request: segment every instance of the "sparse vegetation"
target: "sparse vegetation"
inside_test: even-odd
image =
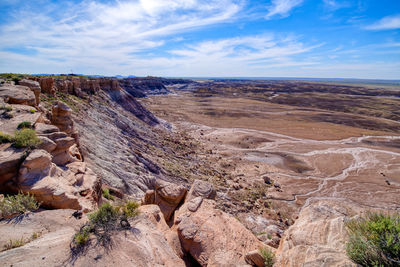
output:
[[[89,226],[85,225],[80,229],[80,231],[75,234],[74,237],[74,241],[77,245],[79,247],[85,246],[88,241],[91,229]]]
[[[18,83],[18,82],[26,76],[30,76],[28,75],[23,74],[9,73],[0,73],[0,77],[6,79],[6,81],[14,81],[17,85]]]
[[[24,122],[19,123],[17,127],[17,129],[32,128],[32,126],[31,122],[27,121],[22,121]]]
[[[16,195],[7,196],[3,198],[0,202],[0,211],[1,215],[0,218],[5,218],[10,217],[14,215],[18,215],[23,214],[28,211],[33,211],[38,209],[40,205],[33,196],[28,193],[29,194],[24,194],[20,192]]]
[[[13,145],[18,148],[26,147],[30,148],[34,148],[41,143],[41,141],[37,136],[35,130],[31,129],[23,128],[25,129],[18,130],[15,132],[14,141],[13,139],[14,144]]]
[[[13,137],[0,131],[0,143],[9,143],[13,142]]]
[[[29,239],[25,239],[22,237],[19,239],[11,239],[7,242],[9,243],[4,244],[3,249],[4,250],[2,251],[7,250],[20,247],[32,241],[33,241],[41,236],[41,233],[39,232],[34,232]]]
[[[109,190],[108,188],[104,188],[102,191],[102,193],[103,197],[104,197],[109,200],[114,200],[114,196],[111,195]]]
[[[274,265],[275,261],[275,256],[273,252],[270,249],[266,248],[261,248],[260,247],[259,252],[262,257],[263,258],[265,267],[272,267]]]
[[[8,242],[8,243],[5,244],[3,248],[5,249],[3,250],[7,250],[23,246],[24,245],[27,243],[23,238],[19,239],[13,240],[11,238]]]
[[[28,111],[32,114],[33,114],[37,111],[33,108],[32,108]]]
[[[128,220],[128,218],[132,218],[138,215],[138,210],[139,204],[132,201],[128,201],[120,206],[114,206],[109,203],[105,203],[98,208],[100,209],[89,214],[89,222],[82,226],[80,230],[76,233],[73,239],[74,248],[81,248],[86,245],[89,239],[91,234],[97,237],[97,242],[106,247],[111,241],[111,236],[112,232],[117,230],[126,229],[130,227]]]
[[[31,240],[34,240],[38,238],[42,235],[40,232],[34,232],[31,236]]]
[[[392,215],[376,213],[368,213],[365,217],[361,217],[348,221],[346,225],[349,235],[349,239],[346,250],[349,257],[351,259],[356,263],[362,266],[400,266],[400,215],[396,214]]]
[[[13,109],[11,105],[2,105],[0,108],[0,110],[4,110],[7,112],[13,111],[11,110]]]

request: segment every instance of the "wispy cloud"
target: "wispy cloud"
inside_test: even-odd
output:
[[[365,27],[365,29],[370,30],[387,30],[400,29],[400,14],[396,14],[398,15],[394,15],[385,17],[378,21],[372,24]]]
[[[77,68],[84,60],[86,65],[94,65],[99,64],[99,58],[110,64],[126,64],[128,60],[133,60],[133,54],[162,46],[165,42],[165,37],[203,27],[233,20],[235,15],[241,10],[242,0],[213,0],[209,1],[185,0],[138,0],[134,1],[123,1],[107,2],[85,1],[75,5],[67,5],[57,11],[51,4],[42,6],[41,10],[18,9],[9,17],[14,18],[11,22],[0,27],[0,50],[4,53],[28,48],[33,51],[31,57],[46,59],[52,59],[56,62],[61,60],[65,62],[66,69]]]
[[[335,11],[342,8],[347,8],[351,6],[351,3],[347,2],[347,1],[329,0],[323,0],[324,4],[326,9],[330,11]]]
[[[270,19],[273,17],[278,16],[281,18],[288,17],[293,9],[303,3],[303,0],[272,0],[270,6],[268,6],[268,14],[266,15],[266,19]]]
[[[320,44],[314,45],[305,45],[296,38],[292,36],[284,37],[277,37],[271,34],[265,35],[249,36],[230,38],[210,41],[206,41],[190,45],[186,48],[177,50],[171,50],[170,53],[176,56],[172,60],[177,64],[186,64],[191,66],[189,71],[195,71],[195,73],[199,73],[203,76],[216,76],[212,73],[218,73],[223,76],[230,76],[234,75],[238,76],[249,75],[247,76],[261,75],[268,69],[280,67],[290,67],[311,65],[318,63],[305,59],[301,60],[293,58],[294,56],[306,53],[320,46]]]

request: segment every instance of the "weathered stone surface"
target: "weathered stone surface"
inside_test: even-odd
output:
[[[167,222],[170,220],[173,213],[179,204],[185,196],[187,189],[181,185],[177,185],[166,182],[162,180],[158,179],[155,183],[155,191],[147,191],[142,201],[143,204],[155,204],[159,206]]]
[[[0,266],[7,266],[126,266],[146,267],[151,266],[181,267],[185,266],[184,262],[177,256],[169,245],[161,231],[157,227],[157,223],[148,216],[146,211],[142,211],[138,218],[130,223],[135,227],[127,231],[119,231],[112,235],[112,249],[105,249],[104,247],[97,245],[95,241],[89,244],[85,254],[74,257],[70,249],[70,243],[75,233],[86,220],[85,214],[81,220],[76,219],[71,215],[73,211],[69,210],[51,210],[31,214],[21,219],[20,223],[12,223],[0,222],[0,242],[6,242],[11,238],[15,240],[23,237],[27,239],[31,237],[33,233],[39,232],[43,234],[35,240],[21,247],[1,252],[0,253]]]
[[[345,203],[338,201],[326,201],[322,200],[313,203],[302,209],[297,220],[285,233],[277,252],[277,259],[276,266],[356,266],[352,261],[347,258],[345,250],[347,235],[344,223],[345,218],[354,212],[350,206]]]
[[[55,94],[54,82],[54,78],[50,77],[44,77],[46,78],[41,78],[39,82],[40,82],[41,91],[44,93],[50,94],[50,95],[54,96]]]
[[[12,182],[17,177],[20,164],[21,164],[22,158],[24,154],[24,149],[18,149],[11,147],[9,143],[8,145],[2,145],[2,148],[0,150],[0,190],[4,191],[7,186],[7,183]]]
[[[194,198],[189,201],[188,200],[187,206],[188,210],[192,212],[196,212],[197,210],[200,206],[203,200],[204,199],[200,196],[195,198]]]
[[[43,119],[42,113],[38,112],[37,112],[32,113],[30,110],[35,108],[31,107],[32,106],[12,104],[12,110],[6,113],[11,114],[11,118],[5,118],[0,116],[0,131],[7,134],[14,135],[14,133],[17,129],[18,125],[22,122],[27,121],[31,123],[31,125],[35,125],[34,124],[42,121]]]
[[[184,205],[179,209],[178,216],[175,221],[176,226],[183,249],[188,253],[202,266],[241,266],[246,265],[245,259],[245,255],[249,252],[265,246],[248,230],[235,218],[215,208],[215,201],[208,199],[204,199],[196,212],[191,212],[187,210],[187,205]]]
[[[51,121],[53,125],[57,126],[60,130],[61,131],[65,132],[70,135],[73,131],[73,122],[71,116],[72,111],[68,106],[68,105],[58,100],[57,104],[52,107],[52,112]]]
[[[200,196],[203,198],[210,199],[215,199],[216,195],[216,192],[214,188],[210,183],[200,180],[195,180],[187,196],[187,200],[191,200],[193,198]]]
[[[38,135],[44,134],[48,134],[56,132],[59,132],[59,128],[54,125],[41,123],[36,123],[35,126],[35,131],[36,131]]]
[[[36,106],[37,105],[39,105],[40,101],[40,95],[41,91],[40,84],[36,81],[25,79],[23,79],[19,81],[19,85],[25,86],[29,87],[32,92],[34,93],[35,97]]]
[[[142,205],[150,205],[155,203],[155,191],[153,190],[147,190],[141,201]]]
[[[265,266],[263,257],[261,255],[259,252],[259,250],[253,250],[246,254],[245,259],[247,263],[253,265],[251,266],[263,267]]]
[[[97,176],[82,162],[77,162],[66,166],[64,170],[57,167],[52,161],[52,157],[48,152],[38,149],[32,152],[24,161],[19,169],[18,182],[18,188],[22,191],[32,193],[38,201],[42,202],[42,206],[54,208],[65,208],[91,210],[96,206],[101,194],[101,183]]]
[[[35,96],[33,92],[27,87],[25,86],[13,85],[5,84],[7,85],[0,86],[0,97],[3,98],[6,103],[13,104],[21,104],[33,106],[36,104]]]

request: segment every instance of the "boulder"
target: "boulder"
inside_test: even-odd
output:
[[[199,180],[195,180],[193,183],[191,188],[187,196],[187,200],[191,200],[193,198],[200,196],[203,198],[210,199],[215,199],[216,195],[216,192],[213,186],[209,183],[205,181]]]
[[[42,92],[50,95],[53,96],[55,95],[54,80],[54,78],[50,77],[44,77],[39,80],[41,89]]]
[[[79,210],[82,209],[87,211],[92,209],[96,206],[101,194],[101,183],[97,176],[82,162],[78,162],[65,166],[65,169],[61,169],[52,162],[52,156],[44,150],[38,149],[31,152],[21,165],[17,181],[19,190],[23,192],[33,194],[38,201],[42,202],[43,206],[51,208],[67,208]]]
[[[16,85],[12,85],[6,84],[7,85],[0,86],[0,97],[3,98],[6,103],[13,104],[20,104],[32,106],[35,106],[36,104],[35,94],[27,87],[25,86]]]
[[[170,220],[172,215],[185,196],[187,190],[184,186],[172,184],[159,179],[155,183],[155,190],[147,191],[142,201],[143,204],[155,204],[159,206],[163,214],[166,221]]]
[[[52,107],[52,113],[51,120],[52,124],[56,126],[62,131],[70,135],[73,131],[73,122],[71,116],[72,111],[65,102],[58,101],[57,104]]]
[[[41,141],[40,145],[37,147],[40,149],[42,149],[50,153],[51,152],[57,147],[56,143],[52,141],[52,140],[48,138],[43,136],[39,136],[39,138]]]
[[[37,105],[39,105],[40,101],[40,95],[41,91],[40,84],[36,81],[25,79],[23,79],[18,82],[19,86],[20,85],[29,87],[32,92],[34,93],[35,97],[36,106]]]
[[[190,254],[201,266],[242,266],[246,265],[245,256],[248,252],[253,251],[265,246],[248,230],[236,219],[220,210],[216,209],[216,201],[204,198],[195,212],[190,211],[186,202],[179,210],[173,228],[177,230],[182,247],[185,252]],[[198,203],[195,197],[192,203]]]
[[[277,257],[276,266],[357,266],[346,256],[346,245],[347,235],[344,223],[345,219],[351,214],[356,214],[360,212],[352,210],[356,207],[350,206],[342,201],[326,200],[317,200],[302,209],[297,220],[285,233],[277,252]]]
[[[59,128],[54,125],[46,124],[42,123],[38,123],[36,124],[35,125],[35,129],[38,135],[54,133],[55,132],[59,132]]]

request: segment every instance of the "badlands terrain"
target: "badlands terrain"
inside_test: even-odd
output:
[[[275,266],[356,266],[345,253],[347,237],[345,222],[369,211],[400,212],[400,90],[399,86],[361,85],[297,81],[263,80],[193,80],[154,78],[97,78],[73,76],[2,76],[0,132],[12,136],[22,122],[29,121],[42,143],[33,148],[17,148],[9,140],[0,144],[0,193],[6,195],[19,192],[30,193],[41,203],[41,209],[18,216],[4,216],[0,223],[0,265],[5,266],[240,266],[263,266],[260,249],[270,250],[275,256]],[[104,247],[92,240],[79,252],[73,249],[73,236],[88,219],[86,215],[105,202],[116,204],[127,199],[141,202],[139,215],[128,222],[132,227],[112,233],[112,246]],[[21,246],[5,249],[10,240],[23,240]]]

